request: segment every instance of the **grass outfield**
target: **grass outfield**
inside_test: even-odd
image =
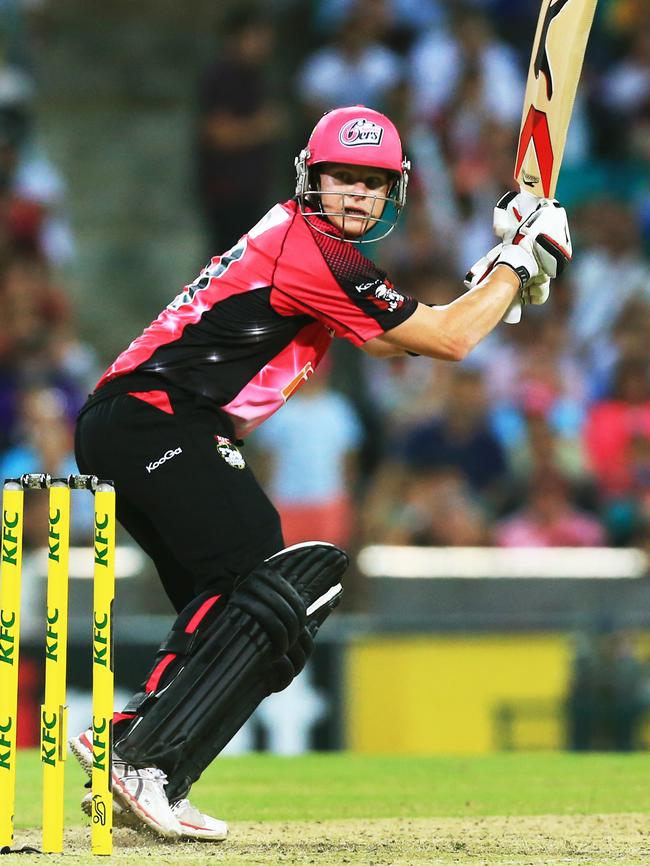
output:
[[[386,866],[416,866],[421,863],[530,864],[580,863],[589,866],[636,864],[650,859],[650,757],[643,754],[501,754],[477,757],[390,757],[326,754],[287,759],[263,755],[221,759],[210,768],[193,793],[193,801],[206,811],[230,821],[232,838],[223,845],[168,845],[129,830],[115,829],[115,856],[108,862],[127,863],[151,862],[193,864],[294,864]],[[37,752],[20,752],[18,763],[16,844],[40,844],[40,769]],[[84,777],[73,759],[69,759],[66,792],[66,820],[68,851],[62,863],[89,863],[86,821],[78,808]],[[44,862],[43,857],[22,855],[3,859],[2,864]]]

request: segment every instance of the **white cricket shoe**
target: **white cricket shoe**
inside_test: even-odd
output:
[[[228,834],[228,826],[226,822],[212,817],[202,812],[190,803],[188,799],[184,798],[173,804],[171,808],[181,827],[181,835],[183,839],[205,841],[222,841],[226,839]]]
[[[211,817],[201,812],[186,799],[183,799],[172,805],[172,810],[181,824],[181,839],[191,841],[222,841],[226,839],[228,834],[228,826],[226,822]],[[123,808],[119,801],[114,800],[113,807],[113,822],[115,827],[124,827],[143,830],[147,829],[139,819],[130,811]],[[81,809],[87,816],[92,817],[92,793],[88,792],[81,801]]]
[[[119,801],[113,798],[113,826],[118,827],[128,827],[132,829],[136,829],[145,830],[145,826],[136,815],[122,806]],[[90,818],[92,818],[92,792],[88,791],[81,801],[81,810]]]
[[[165,785],[167,778],[164,772],[154,767],[138,769],[124,761],[114,753],[112,761],[111,782],[113,797],[122,806],[159,835],[169,838],[178,838],[181,834],[181,825],[172,810],[165,793]],[[69,743],[71,750],[89,777],[92,771],[92,729],[88,729],[78,736],[70,738]]]

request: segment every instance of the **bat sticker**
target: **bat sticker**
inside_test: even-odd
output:
[[[530,109],[523,126],[520,138],[520,144],[516,164],[515,174],[518,175],[521,168],[529,146],[532,140],[537,162],[539,167],[545,196],[549,196],[554,160],[553,149],[547,115],[531,105]],[[522,180],[526,186],[533,187],[540,181],[540,177],[529,175],[525,171]]]
[[[567,4],[570,0],[558,0],[553,4],[549,5],[546,11],[546,15],[543,23],[541,35],[537,53],[534,63],[535,78],[538,79],[541,73],[545,76],[546,84],[547,97],[550,102],[554,92],[552,72],[547,51],[547,39],[550,27],[552,22]]]

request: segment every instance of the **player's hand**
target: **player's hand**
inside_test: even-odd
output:
[[[543,273],[538,274],[513,302],[502,320],[508,323],[517,323],[521,320],[522,305],[526,303],[544,304],[550,295],[550,278],[559,275],[573,254],[566,213],[557,201],[538,198],[527,192],[510,192],[501,197],[494,210],[493,226],[496,235],[506,242],[521,242],[523,235],[533,239],[532,251]]]
[[[548,199],[541,199],[538,208],[521,223],[513,240],[514,244],[521,243],[520,237],[526,238],[532,241],[532,251],[541,268],[551,279],[560,275],[571,260],[573,252],[566,211],[556,200]]]
[[[519,225],[536,210],[540,202],[539,198],[527,192],[516,193],[510,190],[501,197],[494,209],[493,218],[493,228],[496,236],[506,243],[510,243],[515,236]]]
[[[472,266],[465,277],[464,284],[468,290],[474,288],[484,281],[497,265],[507,265],[517,274],[520,280],[522,293],[540,276],[540,269],[535,257],[532,252],[532,243],[529,238],[523,237],[518,245],[510,243],[501,243],[496,246]],[[544,273],[544,279],[548,279]],[[538,298],[538,292],[534,295]]]
[[[527,192],[515,193],[510,191],[500,199],[494,210],[493,226],[496,234],[506,243],[520,243],[522,235],[533,239],[532,251],[542,269],[551,278],[560,275],[572,257],[572,247],[566,211],[555,199],[540,199]]]
[[[509,323],[517,323],[521,318],[521,305],[526,304],[541,305],[547,301],[550,293],[550,279],[544,271],[540,270],[534,257],[531,253],[532,243],[527,239],[516,247],[505,245],[511,249],[504,249],[503,242],[497,245],[471,267],[465,277],[464,284],[468,290],[474,288],[486,279],[497,264],[507,264],[518,273],[520,280],[526,276],[524,271],[517,268],[528,266],[535,275],[531,274],[521,289],[517,297],[505,315],[503,320]]]
[[[491,272],[504,244],[499,243],[480,259],[470,268],[465,277],[464,282],[465,287],[469,290],[474,288],[486,278]]]

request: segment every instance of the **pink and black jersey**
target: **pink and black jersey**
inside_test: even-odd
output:
[[[414,311],[418,302],[397,292],[383,273],[352,244],[320,234],[301,217],[295,200],[274,206],[234,247],[213,259],[194,282],[186,287],[133,343],[117,358],[98,383],[98,390],[111,383],[110,391],[132,391],[131,383],[156,377],[163,391],[166,384],[204,397],[229,415],[238,437],[243,437],[279,408],[315,370],[334,336],[343,337],[358,346],[405,321]],[[333,226],[323,223],[331,234]]]

